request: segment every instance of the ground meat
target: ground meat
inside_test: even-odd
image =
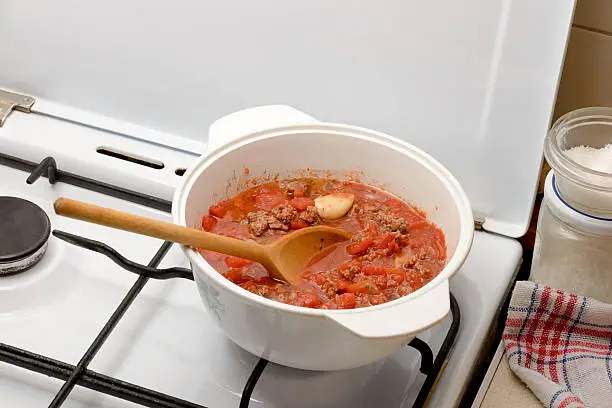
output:
[[[405,247],[401,255],[395,259],[394,263],[396,267],[400,267],[406,269],[412,269],[418,262],[422,261],[425,257],[425,252],[420,250],[416,250],[416,251],[409,247]]]
[[[303,211],[299,214],[299,219],[306,222],[310,224],[312,224],[316,222],[318,218],[318,215],[315,207],[313,206],[309,206]]]
[[[380,212],[375,215],[375,220],[380,227],[382,231],[394,232],[397,231],[401,233],[405,233],[408,232],[408,224],[404,218],[398,217],[385,212]]]
[[[360,282],[366,280],[368,280],[367,279],[366,275],[362,272],[359,272],[354,275],[353,280],[355,282]]]
[[[360,267],[355,265],[353,265],[343,270],[342,269],[340,273],[345,279],[352,280],[355,275],[360,272]]]
[[[381,256],[375,250],[371,249],[369,249],[360,259],[364,261],[372,262],[372,261]]]
[[[269,223],[269,228],[278,230],[287,231],[289,230],[289,226],[272,216],[270,216]]]
[[[419,281],[424,284],[433,277],[431,274],[431,264],[437,260],[437,255],[432,248],[420,248],[416,250],[409,248],[405,248],[401,256],[395,259],[394,264],[396,266],[414,274],[415,281]]]
[[[429,273],[429,269],[425,267],[425,265],[421,263],[416,263],[412,269],[411,270],[411,271],[419,274],[421,278],[421,281],[424,277],[428,277],[427,278],[429,277],[424,275],[430,274]]]
[[[404,248],[403,252],[399,257],[395,258],[395,266],[401,268],[413,270],[420,270],[420,263],[428,261],[433,258],[436,254],[432,252],[431,248],[421,248],[414,250],[411,248]]]
[[[385,210],[386,208],[385,206],[381,206],[376,204],[368,203],[364,203],[363,208],[362,206],[362,211],[368,213],[377,213],[382,210]]]
[[[288,181],[283,181],[279,182],[279,187],[287,192],[287,194],[290,198],[294,198],[294,193],[296,189],[301,190],[303,194],[307,193],[310,186],[309,183],[301,181],[293,180]]]
[[[350,241],[352,242],[356,242],[364,240],[369,234],[364,231],[359,231],[351,236]]]
[[[294,220],[297,215],[297,210],[293,206],[289,205],[280,205],[272,209],[272,215],[278,220],[284,223],[289,223]]]
[[[268,229],[269,225],[269,215],[264,211],[255,211],[247,213],[246,221],[250,233],[256,236],[260,236]]]
[[[433,248],[429,247],[422,247],[421,249],[420,247],[416,253],[416,257],[418,261],[424,261],[433,259],[436,255],[435,251]]]
[[[331,299],[334,298],[337,293],[337,289],[335,285],[331,282],[325,282],[322,286],[321,288],[326,297]]]
[[[413,292],[414,290],[409,285],[405,285],[398,288],[397,291],[398,295],[401,297]]]
[[[249,212],[246,218],[242,222],[248,225],[249,232],[255,236],[260,236],[268,229],[287,231],[289,230],[289,223],[297,216],[297,211],[291,205],[279,205],[272,210],[271,213],[264,211],[259,211]]]

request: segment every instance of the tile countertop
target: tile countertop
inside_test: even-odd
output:
[[[513,373],[510,369],[505,353],[502,358],[482,403],[480,408],[509,408],[513,407],[530,408],[542,408],[542,405],[532,392]]]

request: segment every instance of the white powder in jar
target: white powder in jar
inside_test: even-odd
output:
[[[590,169],[602,172],[612,173],[612,144],[608,144],[601,148],[595,148],[588,146],[576,146],[563,151],[565,155],[577,163]]]
[[[570,159],[583,166],[593,170],[605,173],[609,173],[608,177],[592,174],[585,174],[584,179],[591,182],[592,185],[598,187],[592,187],[575,183],[568,178],[562,177],[557,177],[557,186],[564,198],[573,206],[591,215],[607,218],[612,217],[612,144],[608,144],[601,148],[596,148],[588,146],[577,146],[564,150],[564,154]]]

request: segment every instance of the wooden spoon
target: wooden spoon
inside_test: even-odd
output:
[[[255,242],[236,239],[132,214],[62,197],[56,200],[54,204],[55,212],[60,215],[93,223],[157,238],[189,246],[244,258],[260,263],[275,277],[293,284],[299,282],[299,273],[309,259],[317,252],[328,246],[345,241],[350,238],[351,234],[342,230],[325,226],[317,226],[304,228],[283,236],[271,244],[259,244]]]

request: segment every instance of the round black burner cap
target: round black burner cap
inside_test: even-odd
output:
[[[39,250],[47,241],[49,237],[51,228],[50,220],[45,212],[37,205],[27,200],[15,197],[0,196],[0,263],[17,261],[25,258]]]

